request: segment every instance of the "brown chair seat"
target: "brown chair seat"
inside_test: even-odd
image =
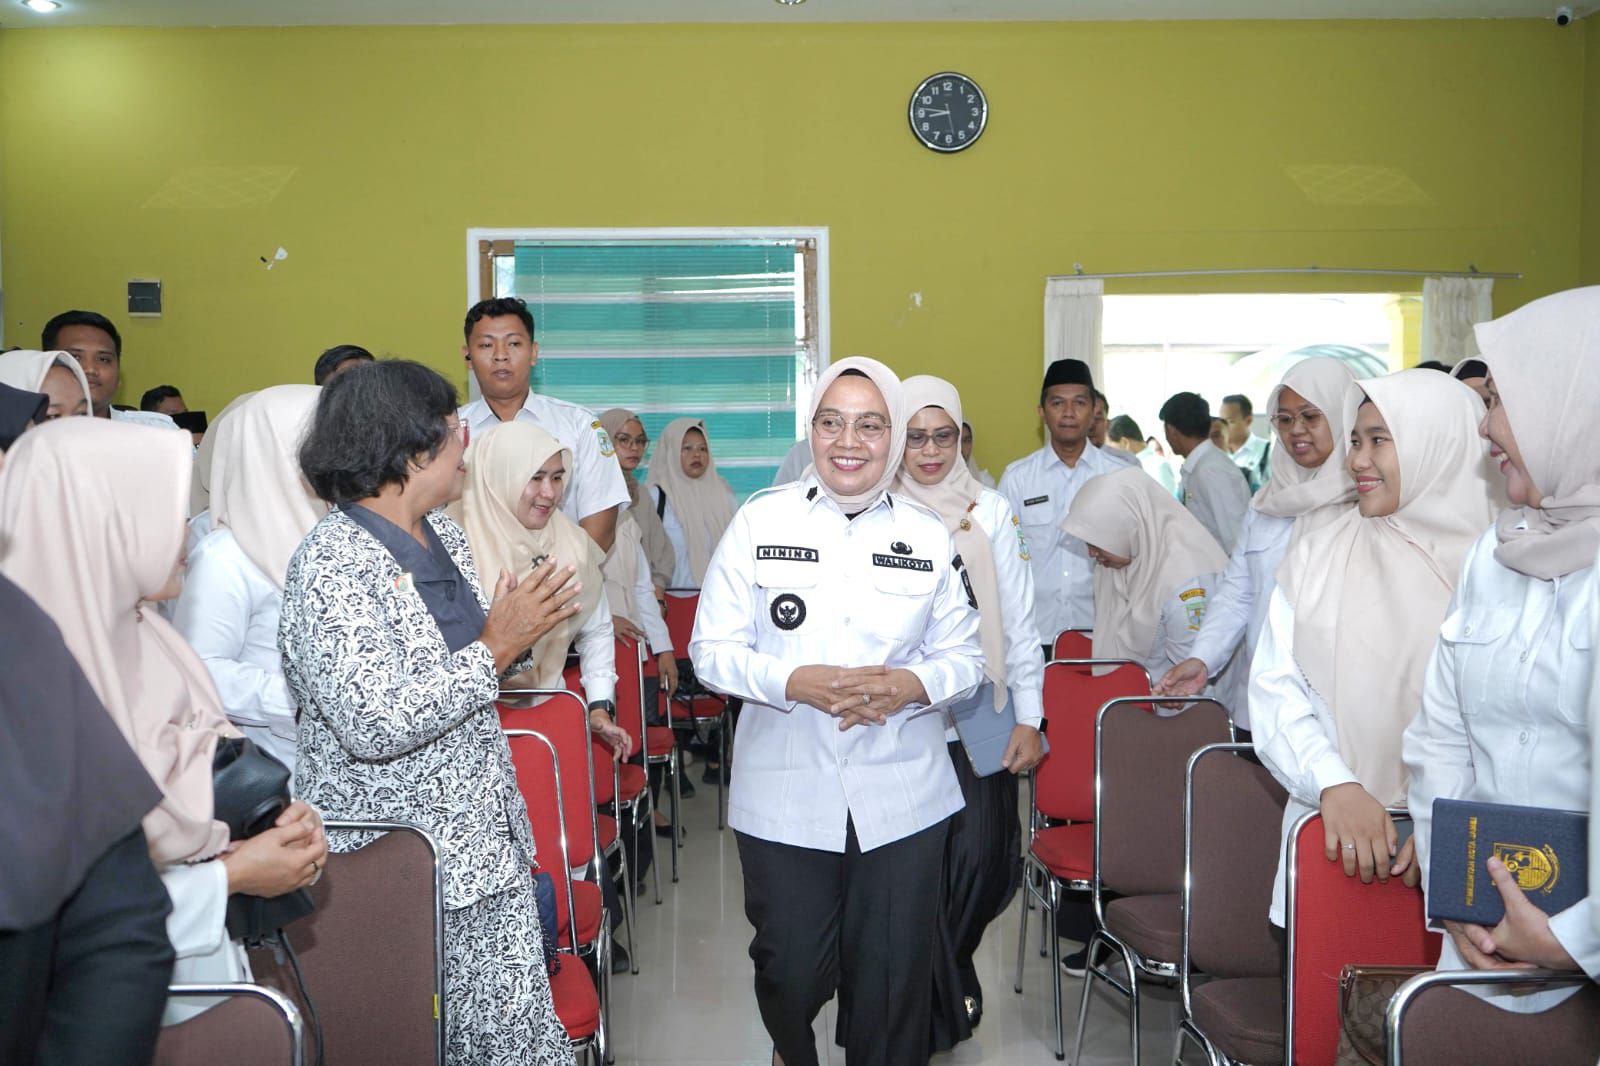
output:
[[[1176,965],[1181,959],[1183,929],[1180,894],[1173,893],[1123,897],[1109,902],[1105,908],[1105,926],[1114,936],[1146,958]]]
[[[1499,1008],[1462,989],[1448,987],[1431,989],[1419,996],[1404,1017],[1401,1030],[1403,1060],[1406,1066],[1443,1066],[1474,1062],[1536,1062],[1543,1066],[1590,1066],[1600,1059],[1600,986],[1590,982],[1566,1000],[1543,1013],[1517,1013]]]
[[[1195,1023],[1221,1052],[1233,1060],[1257,1066],[1282,1066],[1284,1050],[1284,1024],[1283,986],[1280,978],[1232,978],[1216,980],[1197,986],[1192,994],[1192,1012]]]

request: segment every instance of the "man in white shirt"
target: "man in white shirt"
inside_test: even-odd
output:
[[[120,410],[113,407],[112,402],[120,385],[121,341],[119,332],[108,318],[94,311],[70,310],[50,318],[42,331],[41,351],[66,351],[80,364],[90,389],[91,414],[95,417],[177,430],[177,425],[168,415],[153,411]]]
[[[1180,501],[1216,538],[1225,551],[1231,554],[1252,496],[1246,476],[1209,439],[1211,418],[1206,400],[1193,392],[1180,392],[1168,399],[1159,412],[1169,446],[1185,460],[1180,473]]]
[[[1108,398],[1098,390],[1094,390],[1095,415],[1089,435],[1091,442],[1109,458],[1118,463],[1129,466],[1140,465],[1137,457],[1132,453],[1111,444],[1109,440]]]
[[[1242,394],[1231,394],[1223,398],[1221,416],[1226,426],[1226,444],[1232,461],[1247,473],[1251,492],[1258,490],[1267,477],[1269,441],[1252,433],[1253,407],[1249,398]]]
[[[1040,643],[1048,649],[1062,629],[1094,626],[1093,567],[1086,544],[1059,529],[1079,488],[1093,476],[1123,468],[1090,442],[1089,434],[1094,418],[1094,387],[1089,366],[1077,359],[1063,359],[1052,363],[1045,374],[1038,410],[1048,441],[1043,448],[1009,465],[1001,477],[999,491],[1006,496],[1024,531],[1035,579],[1035,623]]]
[[[528,421],[555,437],[574,457],[561,509],[582,526],[603,552],[609,550],[614,540],[619,507],[627,507],[630,498],[610,439],[595,414],[582,406],[533,393],[529,375],[538,358],[533,318],[522,299],[507,297],[481,301],[469,310],[465,320],[463,355],[478,384],[481,398],[460,408],[459,419],[469,427],[470,438],[480,436],[506,420]]]

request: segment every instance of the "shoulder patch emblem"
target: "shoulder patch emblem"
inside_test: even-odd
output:
[[[1198,632],[1201,628],[1207,604],[1206,591],[1202,588],[1193,588],[1180,593],[1179,597],[1184,606],[1188,621],[1187,629],[1192,632]]]
[[[615,452],[611,440],[599,420],[593,420],[590,427],[595,431],[599,450],[602,456],[608,458],[614,456]]]

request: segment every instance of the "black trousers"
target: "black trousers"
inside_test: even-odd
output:
[[[175,955],[165,931],[171,901],[151,862],[143,830],[137,829],[109,849],[91,868],[83,883],[52,920],[26,930],[0,933],[0,1062],[22,1066],[142,1066],[152,1060]]]
[[[838,991],[845,1050],[852,1066],[926,1066],[929,1057],[933,932],[938,909],[940,879],[949,819],[911,836],[864,853],[850,824],[844,854],[775,843],[736,832],[745,885],[745,912],[755,931],[749,951],[755,966],[755,992],[762,1020],[786,1066],[816,1066],[819,1060],[811,1026],[824,1004]]]

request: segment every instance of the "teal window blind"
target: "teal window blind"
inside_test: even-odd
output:
[[[652,442],[645,464],[656,459],[655,446],[666,423],[685,415],[705,419],[718,472],[729,481],[739,500],[770,484],[785,453],[798,438],[819,352],[814,337],[815,252],[807,240],[515,240],[508,254],[494,255],[495,293],[524,299],[535,316],[539,358],[531,376],[533,390],[601,411],[620,406],[637,411]]]

